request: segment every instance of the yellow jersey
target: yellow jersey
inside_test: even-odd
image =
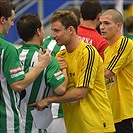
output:
[[[68,64],[68,71],[67,69],[68,76],[68,80],[67,91],[72,90],[70,89],[75,89],[78,87],[83,87],[88,88],[88,92],[84,99],[81,99],[72,103],[63,103],[63,110],[67,133],[72,133],[70,132],[77,133],[97,133],[112,132],[116,129],[114,129],[114,124],[110,105],[109,103],[107,94],[106,89],[104,77],[104,68],[102,59],[95,48],[94,47],[83,42],[81,42],[77,48],[72,53],[68,53],[65,49],[56,54],[58,55],[55,57],[63,57],[66,61]]]
[[[121,36],[114,44],[109,46],[105,51],[105,58],[104,62],[105,68],[106,68],[114,73],[115,73],[115,75],[112,80],[111,79],[109,84],[109,81],[107,84],[108,88],[107,90],[109,98],[110,103],[111,105],[114,118],[114,122],[117,123],[125,119],[132,118],[133,118],[133,41],[123,36]],[[112,83],[111,82],[112,81]]]

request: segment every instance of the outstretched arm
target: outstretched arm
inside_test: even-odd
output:
[[[60,96],[54,96],[48,97],[32,104],[27,105],[29,106],[33,106],[37,108],[38,110],[42,110],[48,105],[52,103],[63,103],[72,102],[76,102],[78,100],[83,99],[86,95],[88,91],[88,88],[85,88],[81,87],[79,88],[75,88],[71,90],[66,92],[64,95]]]
[[[51,55],[48,50],[47,51],[46,49],[44,54],[40,48],[38,56],[38,64],[29,72],[25,74],[25,78],[21,80],[10,84],[11,87],[14,91],[19,92],[23,90],[33,82],[38,76],[45,67],[50,63],[51,59]]]

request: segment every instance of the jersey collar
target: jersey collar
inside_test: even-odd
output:
[[[23,47],[36,47],[38,49],[42,47],[36,44],[27,44],[23,43]]]

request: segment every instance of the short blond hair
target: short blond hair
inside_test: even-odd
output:
[[[52,23],[57,21],[61,22],[61,23],[66,29],[71,26],[73,26],[75,29],[77,33],[78,21],[78,20],[76,16],[73,12],[66,10],[59,10],[55,12],[54,12],[50,21]]]
[[[114,22],[115,23],[119,23],[119,22],[123,23],[123,16],[118,10],[114,9],[109,9],[105,11],[102,13],[102,16],[107,15],[111,15]]]

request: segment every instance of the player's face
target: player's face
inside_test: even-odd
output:
[[[14,26],[15,12],[13,9],[11,12],[12,13],[11,18],[10,16],[7,20],[5,19],[4,27],[3,32],[3,34],[8,34],[8,32],[11,26]]]
[[[118,26],[118,24],[115,24],[113,20],[111,15],[103,15],[105,16],[101,16],[99,22],[100,20],[100,28],[101,34],[104,38],[111,39],[113,38],[119,29]]]
[[[71,38],[69,28],[67,29],[60,23],[62,22],[57,21],[55,22],[53,22],[51,26],[52,34],[52,36],[56,41],[59,46],[65,45],[69,44],[70,40],[70,36]]]

